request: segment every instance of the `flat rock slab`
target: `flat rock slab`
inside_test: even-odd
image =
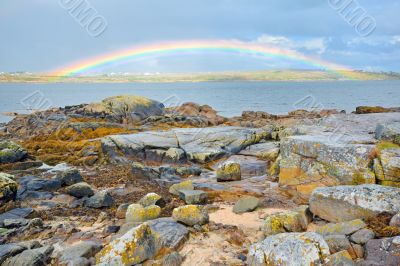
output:
[[[256,129],[237,127],[212,127],[208,128],[182,128],[161,132],[145,132],[128,135],[121,135],[109,136],[102,139],[102,151],[115,161],[125,161],[126,157],[135,159],[160,162],[169,161],[176,156],[168,157],[171,149],[180,149],[185,153],[185,158],[179,158],[179,162],[191,162],[204,163],[229,155],[236,154],[246,147],[259,142],[263,139],[270,139],[272,129]],[[122,152],[123,156],[119,156]]]
[[[313,191],[310,200],[310,209],[313,214],[318,216],[321,218],[331,222],[336,222],[349,221],[357,219],[364,219],[385,212],[395,215],[396,213],[400,212],[400,188],[389,187],[371,184],[367,185],[351,186],[341,186],[318,188]]]
[[[2,214],[0,214],[0,225],[2,226],[4,222],[4,220],[9,219],[16,219],[25,218],[33,212],[33,209],[31,208],[18,208],[11,210]]]

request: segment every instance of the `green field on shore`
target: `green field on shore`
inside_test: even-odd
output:
[[[375,72],[351,71],[340,71],[334,72],[294,70],[265,70],[267,71],[231,72],[194,73],[173,73],[151,74],[114,74],[94,75],[67,77],[56,77],[43,74],[13,73],[4,73],[0,74],[0,83],[10,83],[14,82],[23,83],[43,83],[60,82],[83,83],[114,83],[137,82],[198,82],[221,81],[311,81],[364,80],[385,80],[400,79],[400,73],[388,72],[383,72],[379,73]]]

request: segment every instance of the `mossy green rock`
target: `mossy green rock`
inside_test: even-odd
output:
[[[217,171],[217,181],[221,182],[230,181],[236,181],[241,180],[241,168],[239,163],[233,162],[226,162],[220,166]]]
[[[169,192],[174,195],[179,196],[179,191],[182,190],[192,190],[194,189],[193,182],[191,180],[187,180],[177,184],[172,185],[169,189]]]
[[[350,235],[366,227],[366,224],[360,219],[356,219],[356,220],[339,223],[330,223],[326,225],[320,227],[315,230],[318,234],[325,235]]]
[[[142,205],[138,204],[131,204],[130,206],[129,204],[126,214],[126,221],[129,222],[141,223],[146,221],[155,219],[159,217],[161,212],[161,208],[160,207],[155,205],[151,205],[147,207],[143,207]]]
[[[307,226],[304,222],[302,214],[298,212],[294,211],[283,211],[285,212],[280,212],[270,215],[266,217],[261,227],[262,230],[265,236],[268,236],[281,233],[290,232],[300,232],[305,231]]]
[[[11,141],[0,141],[0,163],[11,163],[19,161],[27,156],[27,151],[17,144]]]
[[[0,202],[5,202],[10,200],[15,199],[17,191],[18,185],[14,180],[14,176],[4,173],[0,173]]]
[[[209,216],[206,207],[197,205],[186,205],[174,209],[173,212],[172,217],[174,220],[190,226],[199,225],[203,225],[209,222]]]

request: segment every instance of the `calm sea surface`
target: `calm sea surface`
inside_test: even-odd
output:
[[[111,84],[72,84],[68,83],[48,84],[0,84],[0,113],[7,112],[27,113],[27,109],[45,108],[51,106],[55,107],[99,101],[112,95],[131,94],[144,96],[164,102],[167,107],[190,101],[202,104],[207,104],[219,111],[221,115],[228,117],[238,115],[245,110],[264,111],[275,114],[283,114],[295,109],[308,108],[314,105],[318,108],[334,108],[350,112],[360,105],[378,105],[388,107],[400,106],[400,81],[350,81],[328,82],[215,82],[193,83],[133,83]],[[0,122],[7,122],[11,117],[0,115]]]

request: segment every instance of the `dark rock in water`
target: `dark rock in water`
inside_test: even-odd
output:
[[[11,200],[15,200],[17,194],[17,190],[18,184],[14,181],[15,177],[11,175],[4,173],[0,173],[0,204]]]
[[[185,243],[189,236],[189,230],[183,225],[176,222],[170,218],[161,218],[153,220],[147,222],[149,225],[153,233],[154,233],[158,236],[157,240],[159,245],[157,246],[167,248],[172,250],[176,250],[183,245],[184,241]]]
[[[370,265],[376,266],[381,265],[400,265],[400,237],[393,237],[391,238],[377,239],[373,239],[368,241],[365,246],[365,261],[361,265],[365,266]]]
[[[11,163],[19,161],[27,156],[27,151],[17,144],[11,141],[0,141],[0,163]]]
[[[358,114],[363,114],[380,113],[399,112],[400,112],[400,108],[387,108],[379,106],[357,106],[356,109],[355,113]]]
[[[0,264],[4,262],[7,259],[11,257],[16,255],[16,254],[20,253],[26,249],[28,248],[21,246],[22,245],[12,243],[13,244],[8,244],[0,245]]]
[[[34,249],[30,249],[26,250],[19,254],[13,257],[6,260],[2,265],[7,266],[47,266],[50,259],[50,256],[53,250],[53,246],[45,246],[45,247]]]
[[[31,208],[16,208],[14,209],[9,211],[2,214],[0,214],[0,226],[4,226],[3,225],[4,220],[9,219],[14,219],[25,218],[33,212],[33,209]]]
[[[103,191],[98,192],[87,200],[85,204],[87,207],[94,208],[110,207],[113,205],[114,201],[112,197],[107,191],[103,190]]]
[[[82,182],[84,181],[81,175],[77,169],[70,169],[63,172],[57,174],[56,179],[58,179],[61,183],[61,185],[65,185],[68,186],[72,185],[76,183]]]
[[[85,182],[81,182],[73,185],[69,186],[66,188],[66,192],[70,195],[78,198],[89,197],[95,194],[91,186]]]
[[[258,206],[259,204],[259,199],[255,197],[250,196],[246,196],[241,198],[236,202],[236,203],[233,208],[233,212],[238,214],[241,213],[254,211]]]

